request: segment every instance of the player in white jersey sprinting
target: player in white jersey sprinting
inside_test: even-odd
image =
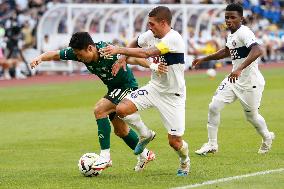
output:
[[[139,110],[143,110],[152,107],[157,108],[163,121],[164,125],[168,131],[168,138],[170,146],[175,149],[180,159],[180,165],[177,174],[179,176],[184,176],[189,174],[190,161],[188,153],[188,145],[182,138],[185,128],[185,111],[186,89],[184,77],[184,62],[185,44],[180,34],[171,28],[171,20],[172,16],[169,8],[162,6],[158,6],[150,11],[148,23],[150,30],[140,35],[132,47],[142,47],[140,48],[126,48],[110,46],[103,49],[105,55],[118,54],[129,56],[145,58],[152,57],[153,61],[150,66],[152,72],[151,81],[146,85],[129,94],[122,102],[118,104],[116,111],[119,117],[123,118]],[[147,144],[154,138],[155,133],[149,133],[149,137],[141,138],[135,149],[135,153],[137,154],[141,153]],[[164,65],[167,71],[165,74],[158,71],[163,69]]]
[[[220,112],[224,107],[225,105],[233,102],[237,99],[239,99],[245,113],[247,119],[256,129],[262,138],[262,143],[258,151],[261,154],[266,153],[271,149],[272,141],[275,137],[274,133],[268,130],[265,120],[258,112],[265,83],[264,79],[258,68],[258,58],[263,54],[260,46],[257,42],[254,33],[246,26],[242,25],[243,15],[243,9],[241,5],[237,4],[230,4],[226,7],[225,14],[225,19],[227,27],[231,32],[227,38],[226,47],[211,55],[201,58],[195,59],[193,62],[193,66],[195,66],[209,60],[217,60],[231,56],[233,66],[232,71],[227,78],[222,81],[211,101],[209,105],[208,120],[207,126],[208,132],[208,137],[209,141],[203,145],[200,149],[194,152],[200,155],[205,155],[208,153],[215,153],[218,149],[217,138],[218,128],[220,121]]]

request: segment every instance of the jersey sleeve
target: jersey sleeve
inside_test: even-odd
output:
[[[172,53],[176,53],[180,51],[180,48],[184,46],[184,44],[182,38],[179,37],[181,36],[173,35],[166,35],[161,41],[154,46],[159,49],[162,55],[170,52]]]
[[[149,41],[149,39],[153,37],[153,34],[151,30],[149,30],[145,32],[138,36],[137,40],[137,44],[140,48],[144,48],[148,47],[148,45],[147,41]]]
[[[247,28],[243,30],[241,30],[243,31],[239,33],[239,37],[246,47],[249,48],[252,46],[250,45],[257,44],[257,40],[253,32],[248,28]]]
[[[70,48],[61,49],[60,52],[60,59],[63,60],[72,60],[77,61],[78,59],[74,52],[72,48],[68,47]]]

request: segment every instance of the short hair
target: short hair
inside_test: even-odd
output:
[[[241,17],[242,15],[243,17],[243,8],[241,4],[237,3],[232,3],[228,5],[227,6],[225,10],[226,11],[237,11]]]
[[[165,6],[160,6],[156,7],[149,12],[148,16],[151,17],[156,17],[157,21],[166,20],[166,21],[170,26],[171,24],[172,14],[169,8]]]
[[[69,43],[69,47],[71,47],[71,48],[80,50],[87,49],[88,46],[91,45],[95,45],[95,44],[92,39],[89,33],[87,32],[77,32],[73,34]]]

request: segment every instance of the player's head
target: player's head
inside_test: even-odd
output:
[[[153,33],[155,37],[160,38],[164,36],[166,32],[170,29],[171,25],[172,14],[169,8],[164,6],[158,6],[151,10],[149,14],[148,15],[149,18],[148,23],[149,28]]]
[[[235,31],[241,26],[243,19],[243,8],[240,4],[236,3],[228,4],[225,10],[225,21],[227,26],[229,30],[234,31]]]
[[[78,32],[73,34],[69,43],[69,47],[71,47],[79,60],[83,62],[88,63],[92,61],[93,59],[94,54],[95,44],[92,39],[88,32]]]

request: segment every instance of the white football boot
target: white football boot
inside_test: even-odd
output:
[[[146,156],[141,155],[144,153],[139,154],[137,158],[138,160],[138,161],[134,169],[137,172],[141,171],[145,169],[147,163],[151,161],[155,160],[155,155],[153,151],[148,151]]]
[[[213,154],[217,152],[218,152],[218,147],[217,143],[216,145],[209,143],[205,143],[200,149],[195,151],[196,154],[201,155],[206,155],[208,153],[213,153]]]
[[[262,140],[262,143],[258,151],[259,154],[264,154],[268,152],[269,152],[270,148],[271,150],[273,140],[275,139],[275,134],[272,132],[270,132],[270,137],[268,139],[264,140]]]
[[[102,171],[106,169],[107,168],[112,166],[112,160],[109,158],[105,158],[107,157],[100,156],[96,162],[92,165],[92,169],[96,170],[97,171]]]

